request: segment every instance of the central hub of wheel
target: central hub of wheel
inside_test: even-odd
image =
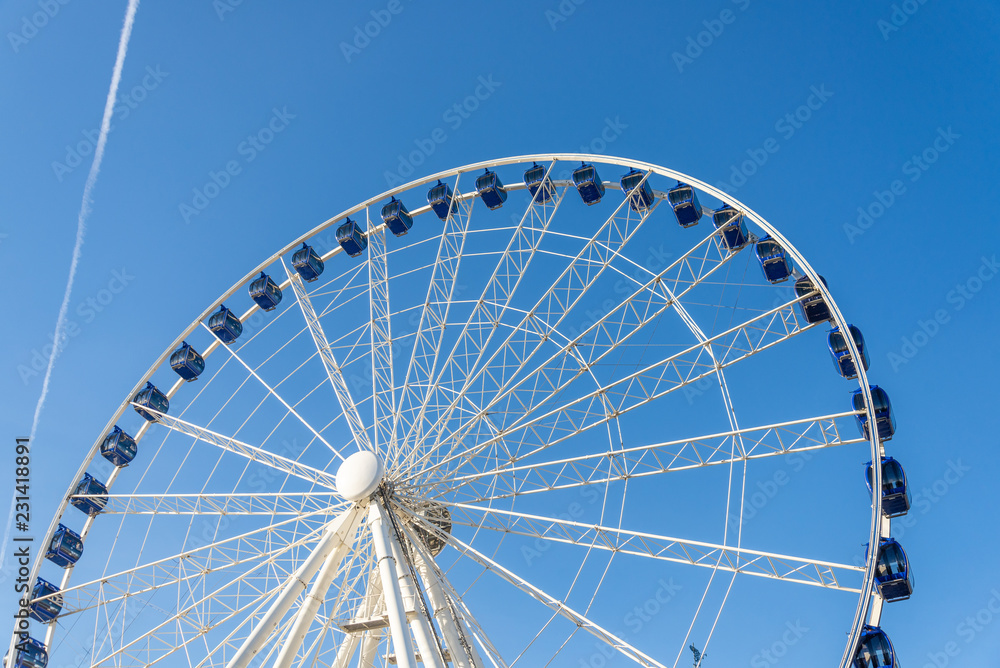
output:
[[[383,479],[385,471],[383,462],[372,452],[363,450],[348,457],[340,467],[336,475],[336,484],[337,490],[341,496],[350,501],[359,501],[369,497],[377,490]]]

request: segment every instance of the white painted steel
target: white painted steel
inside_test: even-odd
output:
[[[290,284],[293,289],[317,349],[323,362],[343,413],[346,417],[355,442],[363,449],[373,450],[363,423],[345,382],[342,371],[331,349],[301,277],[295,271],[290,271],[282,258],[282,265],[285,269]]]
[[[402,668],[416,668],[416,661],[402,593],[400,589],[395,560],[390,544],[390,529],[380,502],[374,502],[369,505],[368,524],[372,534],[384,601],[391,630],[392,646],[395,651],[397,663]]]
[[[424,587],[435,618],[445,637],[446,643],[449,650],[452,663],[459,668],[483,668],[483,664],[473,643],[468,640],[468,636],[461,627],[461,622],[454,610],[453,604],[449,600],[436,573],[428,567],[427,563],[422,555],[417,555],[416,560],[416,567],[424,583]]]
[[[343,526],[334,530],[332,540],[334,547],[325,557],[315,581],[295,615],[293,624],[287,635],[274,664],[274,668],[290,668],[321,606],[324,602],[328,591],[349,550],[353,547],[354,538],[363,516],[363,507],[357,506],[345,512],[349,516]]]
[[[492,408],[536,379],[517,375],[542,348],[541,344],[520,356],[502,378],[495,393],[472,399],[471,385],[497,366],[490,344],[501,313],[522,313],[521,326],[545,340],[555,332],[569,308],[551,306],[555,285],[530,309],[519,311],[511,299],[571,184],[553,179],[556,194],[549,203],[532,202],[512,232],[512,239],[454,346],[445,349],[440,331],[448,320],[476,195],[457,191],[457,177],[483,169],[536,161],[547,163],[546,179],[557,164],[580,160],[632,168],[688,183],[700,191],[733,204],[786,250],[831,308],[834,323],[846,331],[847,322],[815,271],[794,247],[756,212],[710,185],[674,171],[639,161],[577,154],[546,154],[487,161],[435,174],[380,194],[330,218],[268,258],[203,312],[156,361],[128,395],[90,449],[73,481],[74,485],[98,454],[101,439],[131,406],[131,399],[167,361],[173,349],[250,280],[303,243],[351,215],[366,218],[369,241],[368,283],[374,423],[365,425],[305,286],[294,271],[279,287],[292,290],[357,448],[383,452],[401,502],[412,502],[472,489],[475,501],[516,500],[523,495],[716,464],[745,467],[750,459],[858,442],[841,436],[835,420],[854,416],[846,413],[761,427],[774,442],[753,441],[754,428],[740,428],[726,387],[725,368],[813,328],[797,322],[793,300],[719,334],[708,337],[680,304],[686,293],[735,256],[722,249],[714,232],[560,348],[585,374],[666,309],[674,308],[696,336],[698,344],[613,383],[541,414],[530,414],[501,431],[489,417]],[[275,665],[289,667],[314,621],[326,590],[334,584],[364,510],[328,498],[337,486],[331,474],[172,415],[159,415],[159,425],[321,488],[298,497],[279,494],[111,494],[108,514],[252,516],[282,510],[298,521],[340,511],[317,546],[278,591],[262,593],[244,604],[248,610],[274,600],[227,666],[243,668],[264,648],[318,569],[322,573],[292,618]],[[718,375],[731,428],[729,433],[540,462],[523,460],[570,437],[547,439],[503,468],[483,466],[475,473],[447,478],[450,463],[502,446],[506,439],[538,429],[562,414],[582,410],[585,416],[575,436],[709,375]],[[413,581],[386,509],[377,502],[369,505],[367,526],[383,588],[354,611],[362,616],[376,614],[376,604],[384,607],[399,665],[416,668],[411,626],[425,664],[443,668],[430,619],[408,613],[403,598],[418,602],[420,583],[457,666],[485,668],[469,635],[479,638],[493,664],[503,664],[460,599],[455,599],[434,565],[417,558],[420,581]],[[372,220],[368,211],[380,201],[439,179],[454,179],[458,211],[446,220],[410,364],[400,390],[394,377],[389,283],[391,258],[383,225]],[[644,666],[660,664],[461,540],[441,534],[452,547]],[[638,214],[621,201],[604,225],[615,233],[599,242],[600,230],[571,262],[584,270],[621,257],[618,251],[661,203],[664,193],[656,192],[656,203]],[[821,581],[820,586],[860,591],[859,601],[840,666],[848,667],[863,623],[879,624],[883,603],[873,590],[876,549],[865,564],[859,588]],[[795,563],[817,568],[860,569],[818,560],[800,560],[767,551],[751,551],[735,545],[676,540],[679,545],[699,546],[731,561],[733,571],[745,571],[744,559]],[[208,360],[221,347],[338,458],[346,457],[295,409],[237,350],[213,339],[202,355]],[[382,629],[344,636],[333,664],[346,666],[356,653],[361,666],[377,664]],[[166,561],[143,578],[130,578],[122,594],[92,596],[106,605],[127,600],[132,594],[194,579],[195,574],[166,575]],[[491,509],[492,529],[537,536],[541,523],[572,525],[542,516],[509,511],[505,525],[497,519],[505,514]],[[434,380],[448,367],[469,375],[465,386],[452,392],[427,426],[427,399],[434,390],[446,395]],[[869,532],[872,544],[890,533],[890,522],[881,513],[881,496],[875,493]],[[509,491],[484,491],[502,475],[539,476],[525,487]],[[72,567],[62,573],[60,586],[86,610],[89,584],[70,588]],[[605,395],[626,383],[651,383],[654,389],[626,395],[621,403],[612,403]],[[577,527],[575,543],[594,546],[584,534],[592,528],[628,541],[633,533],[611,527]],[[470,366],[455,367],[458,347],[484,339]],[[873,427],[869,445],[876,480],[880,480],[883,449]],[[586,293],[593,280],[566,278],[570,304]],[[275,548],[246,551],[255,560],[281,554],[300,544],[293,540]],[[68,506],[67,492],[39,545],[47,544]],[[341,497],[366,499],[378,485],[374,477]],[[598,475],[597,460],[617,457],[623,473]],[[465,451],[456,446],[481,425],[490,434]],[[870,415],[872,403],[866,371],[858,364],[858,382]],[[235,557],[211,562],[222,568],[251,562],[238,551]],[[765,335],[745,346],[734,343],[743,332],[753,329]],[[625,326],[624,310],[642,307],[647,316]],[[456,655],[453,645],[466,639],[472,656]],[[457,434],[446,432],[445,425],[459,416],[463,422]],[[135,434],[139,443],[154,425],[145,422]],[[96,519],[86,518],[81,534],[86,539]],[[166,393],[172,398],[185,384],[178,379]],[[46,644],[52,647],[56,625],[46,628]],[[845,342],[855,359],[861,359],[851,336]],[[122,470],[116,468],[106,481],[110,490]],[[278,522],[264,530],[268,540],[280,529]],[[451,501],[453,507],[482,512],[481,508]],[[40,558],[31,567],[30,583],[38,577]],[[336,246],[322,257],[328,261],[342,252]],[[665,466],[658,458],[672,450],[673,460]],[[412,406],[411,418],[401,418],[404,404]],[[645,533],[643,540],[675,540]],[[430,207],[420,206],[411,215],[426,215]],[[254,306],[242,315],[244,320],[259,310]],[[772,566],[770,577],[786,579]],[[589,345],[589,358],[576,350]],[[173,649],[188,648],[189,637]],[[438,470],[444,478],[427,477]]]
[[[390,531],[388,537],[389,547],[392,555],[399,588],[407,610],[413,610],[410,620],[410,626],[419,652],[421,663],[432,668],[444,668],[444,663],[440,648],[428,618],[428,611],[424,609],[422,597],[411,574],[408,561],[401,548],[398,537],[394,531]]]
[[[351,539],[363,510],[355,507],[346,511],[331,522],[318,545],[292,576],[288,578],[285,585],[267,612],[227,664],[225,668],[246,668],[262,648],[297,599],[306,589],[310,580],[331,555]]]

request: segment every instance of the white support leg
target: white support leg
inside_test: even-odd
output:
[[[230,661],[225,668],[245,668],[252,661],[301,593],[305,590],[309,582],[332,552],[352,539],[361,515],[361,509],[356,505],[338,516],[329,524],[325,533],[312,553],[288,579],[272,605]]]
[[[416,668],[415,656],[396,570],[396,565],[390,545],[390,539],[384,511],[379,502],[370,503],[368,518],[373,540],[373,545],[377,559],[384,600],[391,630],[392,644],[396,654],[397,664],[401,668]]]
[[[362,639],[358,668],[377,668],[378,649],[382,636],[382,630],[372,630],[365,633]]]
[[[439,580],[433,570],[428,567],[419,553],[416,557],[416,567],[424,583],[429,601],[434,611],[434,616],[445,637],[450,654],[452,664],[458,668],[483,668],[484,664],[479,656],[474,644],[467,633],[462,629],[461,622],[457,617],[453,607],[449,602]]]
[[[420,656],[421,663],[431,668],[445,668],[443,659],[436,639],[431,628],[429,618],[423,614],[417,590],[418,583],[414,582],[409,569],[400,544],[395,535],[389,535],[390,548],[395,561],[396,573],[404,601],[410,601],[411,607],[416,613],[410,623]]]
[[[364,668],[372,663],[366,663],[366,646],[362,639],[367,640],[371,632],[364,633],[347,633],[339,649],[335,661],[330,668],[348,668],[360,643],[361,645],[361,655],[359,659],[359,668]],[[369,579],[365,599],[357,612],[360,619],[368,619],[373,615],[381,599],[381,587],[378,577],[373,575]],[[376,634],[374,647],[377,648],[378,641],[381,636]]]
[[[337,533],[344,538],[335,547],[323,564],[316,580],[298,611],[292,626],[274,664],[274,668],[289,668],[298,652],[321,605],[324,601],[328,590],[351,546],[361,520],[361,512],[357,511],[353,516],[343,532]]]
[[[331,668],[347,668],[351,661],[355,652],[360,639],[359,634],[347,634],[340,646],[335,660]]]

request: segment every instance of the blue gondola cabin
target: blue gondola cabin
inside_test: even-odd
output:
[[[275,281],[266,273],[261,272],[259,277],[252,281],[248,289],[250,295],[253,300],[260,308],[266,312],[273,311],[281,301],[282,297],[282,291]]]
[[[548,201],[555,195],[555,189],[554,185],[546,175],[545,168],[533,162],[533,166],[527,169],[524,173],[523,180],[532,197],[535,202],[543,203]]]
[[[170,366],[181,378],[188,382],[194,381],[205,370],[205,360],[195,349],[185,342],[182,342],[182,345],[172,353],[170,360]]]
[[[831,320],[832,314],[821,293],[817,291],[811,279],[807,276],[802,276],[795,282],[794,287],[796,294],[799,298],[799,307],[805,321],[810,324]],[[825,279],[820,276],[823,285],[827,286]]]
[[[116,425],[113,430],[104,439],[101,446],[101,455],[115,466],[120,467],[126,466],[133,460],[137,453],[137,444],[133,438]]]
[[[79,535],[60,523],[51,541],[45,557],[62,568],[67,568],[77,563],[83,552],[83,541]]]
[[[837,371],[842,377],[850,379],[857,378],[858,374],[854,359],[850,353],[846,338],[838,325],[828,334],[828,345]],[[849,324],[848,329],[860,355],[863,369],[867,371],[869,367],[869,357],[863,336],[859,328]]]
[[[647,209],[654,203],[654,197],[652,189],[646,177],[646,173],[632,168],[628,173],[622,176],[620,183],[623,192],[628,197],[629,205],[634,211],[639,212]]]
[[[356,257],[362,254],[368,245],[368,239],[358,223],[348,217],[344,223],[336,229],[336,237],[338,242],[343,250],[351,257]]]
[[[875,416],[874,420],[877,426],[877,433],[880,440],[889,441],[893,437],[896,426],[889,398],[886,392],[878,386],[870,386]],[[856,416],[858,426],[861,433],[865,439],[869,439],[869,416],[866,410],[863,391],[859,389],[852,392],[852,403],[855,411],[860,411]]]
[[[852,664],[852,668],[897,668],[898,665],[895,660],[894,649],[888,637],[880,628],[865,625],[862,632]]]
[[[70,499],[70,504],[90,516],[94,516],[100,513],[108,502],[108,490],[106,486],[88,473],[85,473],[75,489]],[[84,496],[89,498],[78,498]]]
[[[44,646],[41,642],[29,636],[23,641],[17,643],[15,647],[15,659],[13,668],[46,668],[48,660],[48,656]],[[5,655],[4,664],[7,667],[7,658]]]
[[[882,513],[889,518],[899,517],[905,515],[911,507],[911,495],[907,483],[905,472],[900,463],[891,457],[883,457],[882,460],[880,492],[882,497]],[[874,466],[870,461],[867,465],[866,477],[869,493],[874,494],[873,476]]]
[[[211,316],[208,323],[208,328],[225,344],[231,344],[237,340],[242,333],[243,329],[241,320],[230,310],[223,304],[220,309]]]
[[[293,253],[292,262],[293,267],[303,280],[307,282],[311,282],[317,280],[324,270],[325,266],[323,261],[311,246],[303,242],[302,248]]]
[[[392,197],[389,203],[385,204],[381,211],[381,217],[383,221],[392,234],[397,237],[405,235],[411,228],[413,224],[412,217],[404,205],[398,200]]]
[[[589,206],[599,203],[605,194],[605,188],[595,167],[586,163],[582,163],[582,165],[573,172],[572,177],[575,186],[585,204]]]
[[[427,199],[428,203],[437,216],[443,221],[447,220],[450,214],[457,211],[458,207],[457,203],[454,199],[452,191],[449,185],[438,180],[437,184],[431,187],[428,192]]]
[[[29,616],[39,622],[47,624],[54,620],[61,612],[63,605],[63,597],[57,586],[41,578],[37,578],[33,587],[29,609]]]
[[[748,235],[743,213],[728,204],[724,205],[713,212],[713,223],[720,232],[723,244],[729,251],[734,252],[743,248],[749,241]]]
[[[507,193],[501,181],[496,173],[486,169],[485,173],[479,176],[476,181],[476,188],[477,194],[488,208],[492,210],[499,208],[507,199]]]
[[[791,275],[793,270],[793,262],[786,252],[770,235],[766,236],[757,241],[755,251],[765,279],[772,284],[784,283]]]
[[[673,210],[678,223],[683,227],[690,227],[698,223],[702,215],[702,209],[695,190],[689,185],[680,182],[668,192],[667,198]]]
[[[145,420],[152,422],[157,422],[159,416],[146,409],[150,409],[166,414],[169,408],[169,401],[165,394],[163,393],[150,382],[147,381],[146,387],[138,393],[133,399],[134,408]]]
[[[881,538],[875,573],[876,586],[881,597],[888,602],[893,602],[905,600],[911,597],[914,586],[914,581],[908,559],[901,545],[895,540],[891,538]]]

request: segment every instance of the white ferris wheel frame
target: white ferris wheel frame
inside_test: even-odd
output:
[[[68,506],[77,484],[94,458],[99,455],[102,441],[128,408],[132,406],[132,398],[141,390],[156,371],[162,367],[185,338],[204,324],[220,305],[243,288],[261,272],[275,263],[284,263],[282,258],[292,252],[304,242],[350,216],[363,216],[367,225],[367,234],[372,238],[382,237],[382,242],[369,245],[370,252],[385,252],[385,223],[374,224],[368,215],[370,207],[406,191],[442,180],[482,170],[523,163],[549,163],[546,173],[547,179],[557,164],[584,162],[611,165],[643,171],[647,176],[654,174],[685,183],[720,200],[731,204],[778,242],[795,263],[801,273],[808,276],[829,307],[834,324],[846,333],[848,324],[828,289],[802,254],[774,227],[755,211],[732,196],[704,182],[677,171],[641,161],[609,156],[572,153],[549,153],[517,156],[475,163],[429,175],[383,192],[335,215],[319,225],[301,235],[262,262],[237,282],[199,315],[188,327],[184,329],[155,361],[127,395],[94,442],[72,480],[68,490],[52,519],[40,545],[49,544]],[[414,649],[410,644],[410,632],[405,628],[407,621],[400,597],[406,593],[406,586],[413,587],[412,579],[406,584],[409,575],[400,568],[400,545],[386,529],[380,503],[371,503],[367,511],[369,528],[371,528],[380,569],[386,581],[397,581],[397,574],[404,589],[395,588],[386,599],[394,645],[398,641],[403,649],[397,649],[397,659],[403,668],[416,668],[406,657],[413,657]],[[346,509],[329,524],[324,538],[307,563],[302,565],[302,572],[290,580],[288,585],[271,609],[272,614],[266,617],[267,623],[275,625],[307,585],[313,573],[320,572],[315,588],[322,588],[324,582],[328,586],[341,559],[324,560],[316,555],[338,554],[342,557],[349,547],[346,541],[344,527],[355,528],[363,521],[363,503]],[[474,554],[485,566],[541,602],[573,620],[596,635],[615,644],[620,651],[623,646],[629,649],[624,654],[645,665],[660,666],[659,662],[634,649],[625,641],[610,634],[555,599],[547,600],[548,595],[522,580],[470,546],[449,535],[438,531],[440,537],[453,547],[466,554]],[[158,414],[162,424],[196,437],[214,442],[219,446],[247,457],[267,457],[269,464],[292,475],[298,475],[331,488],[332,476],[325,472],[316,470],[283,458],[169,416]],[[868,550],[862,585],[859,592],[859,601],[840,666],[849,668],[864,625],[879,626],[883,601],[874,587],[877,550]],[[744,572],[761,558],[770,564],[761,575],[779,577],[780,567],[771,562],[782,564],[783,555],[752,551],[742,548],[734,551],[726,546],[671,539],[684,543],[685,548],[697,547],[707,554],[733,558],[732,572]],[[339,375],[340,383],[334,382],[336,394],[357,443],[377,449],[379,444],[370,444],[363,422],[359,418],[343,378]],[[890,520],[882,512],[882,501],[876,485],[872,501],[871,518],[868,536],[870,545],[878,545],[880,538],[890,537]],[[427,590],[428,597],[438,601],[437,609],[441,608],[447,586],[427,563],[421,562],[419,566],[421,577],[432,583]],[[298,274],[286,268],[287,278],[278,285],[283,290],[291,287],[307,321],[310,317],[307,294]],[[255,642],[246,642],[228,668],[243,668],[259,647],[268,637],[268,633],[258,633],[256,628],[251,637]],[[310,325],[310,330],[332,382],[338,376],[337,364],[322,338],[322,329]],[[870,434],[869,443],[873,470],[872,476],[875,481],[881,480],[881,465],[885,451],[876,429],[868,429]],[[869,417],[874,415],[873,402],[865,368],[862,364],[856,364],[857,378]],[[435,616],[449,641],[458,642],[456,619],[472,621],[461,610],[452,617],[452,622],[442,621],[443,617]],[[190,495],[190,498],[178,498],[172,501],[189,509],[212,505],[211,495]],[[265,503],[259,498],[246,500],[247,509],[257,503],[259,513],[281,504],[281,494],[255,496],[271,498]],[[286,642],[274,665],[286,668],[290,665],[298,645]],[[414,624],[413,635],[425,653],[430,649],[427,625]],[[29,576],[29,592],[34,585],[43,559],[43,554],[36,554]],[[686,317],[681,307],[682,317],[699,339],[702,345],[710,346],[709,338],[700,332],[690,316]],[[717,371],[731,422],[736,419],[729,400],[721,365]],[[844,336],[845,341],[852,357],[856,360],[862,359],[852,336]],[[372,322],[387,321],[388,311],[379,313],[377,301],[373,299]],[[464,205],[477,195],[473,190],[467,193],[455,193],[455,200]],[[169,399],[186,383],[179,377],[165,393]],[[227,348],[216,338],[202,353],[206,359],[220,346]],[[59,589],[64,589],[68,586],[73,569],[71,565],[64,572]],[[84,539],[94,523],[95,516],[88,516],[80,535]],[[138,444],[152,423],[145,421],[134,437]],[[337,246],[321,256],[324,262],[344,251]],[[110,491],[121,469],[116,467],[105,483]],[[255,304],[240,316],[242,322],[261,309]],[[46,648],[51,645],[56,624],[50,624],[46,636]],[[307,615],[299,614],[296,618],[296,625],[287,637],[291,638]],[[385,275],[371,275],[370,280],[377,286],[388,279]],[[722,437],[735,437],[742,434],[737,425],[733,424],[731,433],[718,435]],[[377,438],[386,436],[384,426],[376,424],[373,428]],[[429,204],[409,212],[415,217],[430,210]],[[790,562],[784,565],[790,573],[798,571],[802,566]],[[373,341],[373,364],[377,364],[379,342]],[[432,656],[429,665],[442,668],[440,656]],[[537,535],[538,529],[528,526],[522,535]],[[524,189],[524,184],[512,184],[505,187],[510,191]],[[624,546],[630,539],[625,532],[618,532]],[[568,528],[582,532],[588,527],[572,527],[573,522],[566,522]],[[145,512],[155,512],[155,502],[151,499]],[[17,636],[16,632],[8,648],[12,656]],[[621,189],[615,182],[604,182],[606,188]],[[325,443],[321,435],[302,420],[318,439]],[[813,561],[809,564],[835,567],[839,565]],[[572,182],[552,180],[556,187],[564,186]],[[236,358],[252,375],[256,373],[233,353]],[[683,447],[682,441],[657,445]],[[484,639],[471,627],[471,634],[482,643]],[[466,511],[470,508],[458,503],[454,508]],[[330,446],[335,455],[344,460],[344,455]],[[138,509],[143,500],[137,498],[132,501]],[[379,395],[376,391],[374,401],[378,411]],[[834,418],[855,413],[845,413],[826,417]],[[298,417],[293,408],[285,403],[287,409]],[[221,503],[240,503],[230,498]],[[754,457],[744,452],[742,460]],[[426,528],[433,533],[436,528],[428,524]],[[724,459],[706,463],[727,463]],[[530,524],[531,519],[525,516],[524,524]],[[718,558],[706,565],[719,564]],[[789,425],[770,425],[772,429]],[[264,381],[258,377],[259,382],[270,389]],[[485,666],[477,656],[478,665]],[[393,406],[383,407],[391,412]],[[261,621],[258,630],[266,625]],[[378,328],[373,327],[373,338]],[[819,576],[821,587],[823,576]]]

